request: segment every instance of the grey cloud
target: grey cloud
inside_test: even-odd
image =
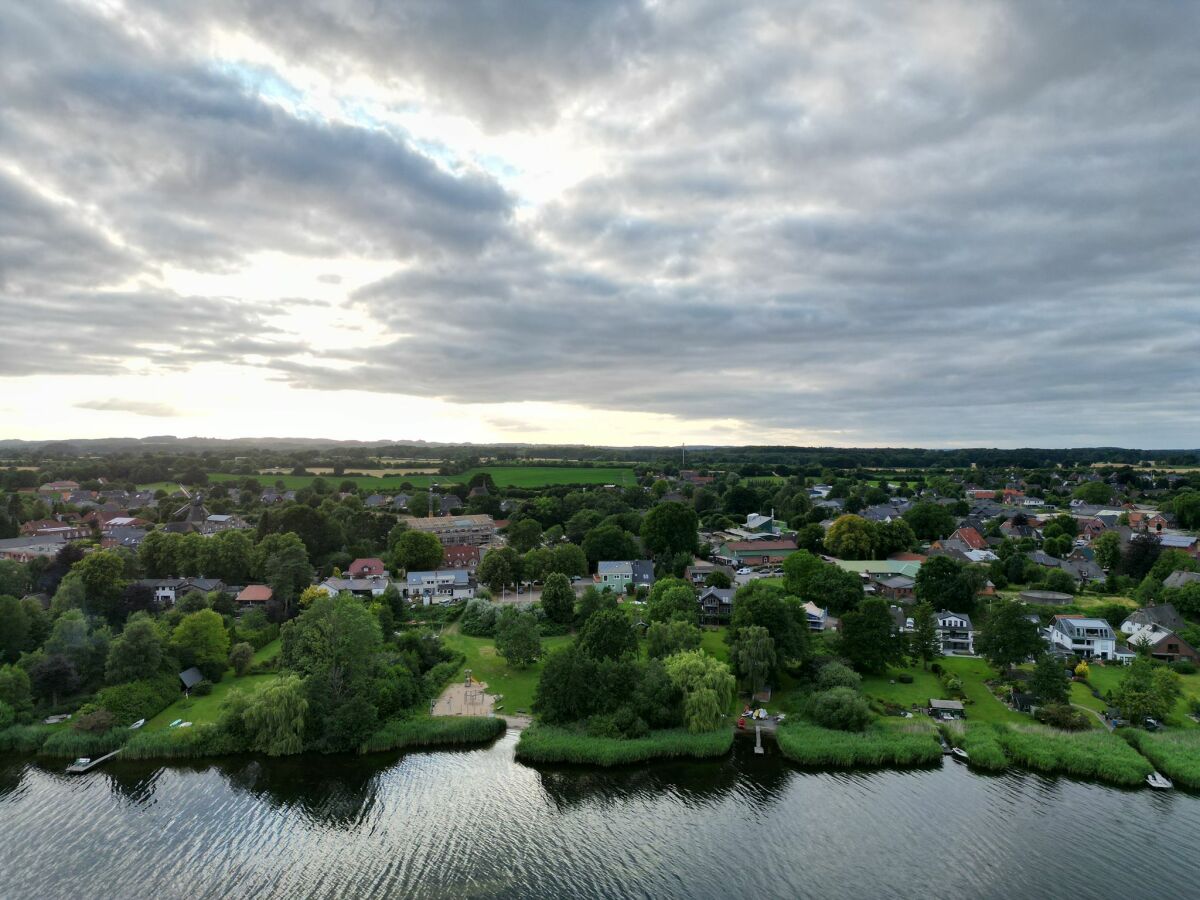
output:
[[[231,300],[196,300],[210,330],[171,306],[156,330],[178,337],[179,353],[152,356],[164,367],[220,357],[251,361],[273,376],[304,387],[400,392],[474,403],[534,400],[734,421],[732,434],[830,433],[840,442],[1195,445],[1200,273],[1200,57],[1194,50],[1200,7],[1092,3],[896,5],[870,3],[556,3],[543,6],[411,3],[342,5],[335,14],[314,5],[228,2],[141,10],[155,50],[106,25],[51,20],[53,13],[25,12],[0,40],[0,60],[44,58],[43,66],[0,65],[6,85],[0,140],[37,177],[94,207],[128,245],[115,250],[95,227],[53,205],[0,220],[0,261],[9,284],[33,284],[60,265],[69,284],[49,292],[42,324],[63,324],[87,302],[86,279],[181,260],[218,269],[257,249],[394,255],[397,272],[353,296],[390,343],[299,360],[302,349]],[[227,69],[207,66],[187,37],[217,27],[248,33],[282,55],[334,73],[369,73],[400,102],[414,90],[494,131],[556,121],[600,155],[594,176],[518,217],[517,201],[483,174],[445,171],[390,133],[302,118],[251,94]],[[63,346],[49,342],[46,366],[108,366],[107,349],[149,346],[132,323],[146,311],[125,298]],[[97,34],[86,65],[67,49]]]
[[[118,399],[114,399],[86,401],[73,404],[76,408],[101,411],[109,411],[126,412],[141,416],[152,417],[170,418],[179,415],[179,411],[169,404]]]

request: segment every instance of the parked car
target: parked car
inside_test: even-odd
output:
[[[742,567],[737,570],[736,574],[741,575],[750,575],[754,570],[750,567]]]

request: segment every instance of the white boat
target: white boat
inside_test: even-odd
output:
[[[171,728],[179,727],[183,721],[182,719],[176,719],[170,723],[168,727]]]
[[[1146,784],[1153,789],[1166,790],[1173,788],[1173,783],[1168,779],[1156,771],[1146,777]]]
[[[144,718],[136,721],[129,726],[129,730],[136,730],[142,727],[146,723]]]
[[[969,755],[966,751],[959,747],[953,747],[950,752],[955,758],[965,762],[969,760]]]
[[[193,722],[185,721],[180,723],[179,727],[182,728],[192,727]]]

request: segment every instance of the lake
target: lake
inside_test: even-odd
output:
[[[781,758],[773,745],[759,758],[745,740],[723,761],[656,764],[613,771],[527,767],[511,758],[516,735],[511,732],[488,749],[354,757],[236,758],[201,764],[111,763],[80,777],[26,758],[0,757],[0,898],[399,897],[678,897],[951,898],[1200,897],[1200,798],[1181,792],[1127,791],[1019,772],[998,776],[975,775],[953,761],[931,770],[822,773],[802,772]]]

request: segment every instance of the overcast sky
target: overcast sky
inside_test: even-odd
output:
[[[0,0],[0,437],[32,438],[162,434],[551,442],[1194,447],[1200,445],[1200,4],[1131,2],[917,3],[548,0],[424,2],[237,0],[72,3]]]

